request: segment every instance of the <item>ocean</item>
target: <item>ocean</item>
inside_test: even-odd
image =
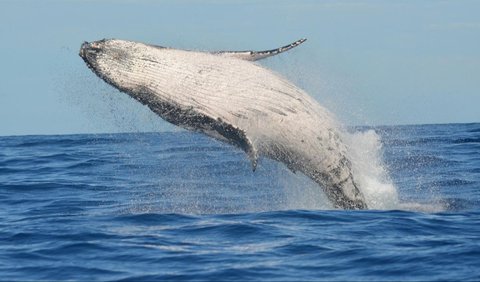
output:
[[[0,280],[126,280],[189,280],[228,281],[232,280],[313,281],[420,281],[480,280],[480,124],[458,124],[366,127],[350,128],[345,140],[351,151],[355,173],[369,204],[370,210],[358,211],[334,210],[317,185],[304,176],[290,172],[283,165],[267,159],[261,159],[255,173],[243,151],[198,134],[189,132],[22,136],[0,137]]]

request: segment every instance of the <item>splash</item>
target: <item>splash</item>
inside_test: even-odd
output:
[[[349,148],[355,178],[363,193],[369,209],[398,209],[399,201],[397,190],[390,178],[383,162],[382,153],[382,144],[380,136],[373,130],[361,132],[347,133],[343,139]]]
[[[435,195],[431,194],[432,202],[428,203],[410,202],[401,201],[399,196],[398,189],[390,177],[387,167],[383,160],[383,146],[381,138],[373,129],[363,131],[359,131],[345,134],[344,140],[348,147],[353,167],[353,172],[367,203],[369,209],[386,210],[403,210],[423,212],[438,212],[446,210],[445,204],[435,200]]]

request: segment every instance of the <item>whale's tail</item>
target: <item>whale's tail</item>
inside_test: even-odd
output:
[[[306,41],[306,38],[302,38],[292,43],[275,49],[260,51],[218,51],[211,53],[213,54],[220,55],[228,57],[232,57],[249,61],[255,61],[259,60],[279,54],[287,51],[301,44]]]

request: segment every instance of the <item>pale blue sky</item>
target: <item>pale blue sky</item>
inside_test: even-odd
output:
[[[348,125],[355,125],[480,122],[480,1],[222,1],[0,1],[0,135],[35,134],[56,134],[100,132],[149,131],[173,129],[141,105],[102,82],[84,64],[78,55],[81,42],[109,38],[120,38],[185,49],[218,50],[271,49],[303,37],[309,40],[299,48],[260,63],[282,74],[306,90]]]

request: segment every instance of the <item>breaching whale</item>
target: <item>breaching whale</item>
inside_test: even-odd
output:
[[[113,39],[105,39],[82,44],[79,54],[91,70],[106,82],[147,106],[166,121],[189,130],[200,132],[216,139],[237,146],[247,153],[254,171],[260,155],[283,163],[293,172],[300,171],[320,185],[327,196],[336,208],[351,209],[363,209],[367,208],[364,198],[355,181],[347,149],[341,138],[340,128],[332,114],[302,90],[275,73],[253,62],[254,61],[281,53],[297,46],[306,40],[302,39],[280,48],[266,51],[229,51],[205,52],[182,50],[135,42]]]

